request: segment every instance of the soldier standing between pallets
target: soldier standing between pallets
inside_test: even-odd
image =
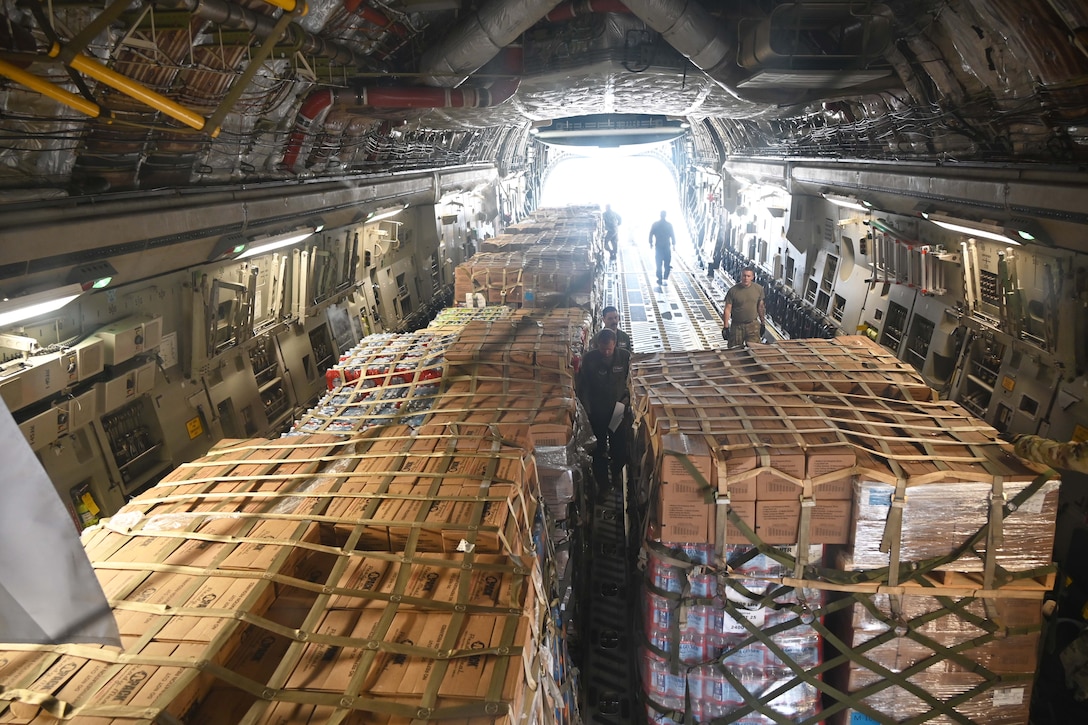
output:
[[[725,299],[723,317],[723,337],[731,348],[745,346],[752,342],[759,342],[766,333],[766,314],[763,288],[754,282],[755,276],[755,267],[747,266],[742,270],[739,282],[728,290]]]
[[[626,351],[629,353],[633,353],[633,344],[629,335],[624,331],[619,328],[620,314],[616,307],[610,305],[602,309],[602,321],[605,328],[612,330],[616,337],[616,345],[618,349]],[[598,347],[599,341],[599,334],[591,341],[590,348],[594,348]]]
[[[609,262],[610,264],[615,262],[618,246],[618,226],[623,223],[620,215],[611,209],[610,205],[606,204],[603,219],[605,230],[604,241],[605,247],[609,254]]]
[[[667,282],[671,267],[672,250],[675,245],[674,227],[666,220],[666,211],[661,211],[659,220],[652,225],[649,236],[650,245],[655,251],[655,266],[658,285],[662,285]]]
[[[593,452],[593,471],[599,494],[607,493],[622,482],[622,473],[627,457],[627,429],[631,422],[628,382],[630,367],[630,353],[616,347],[616,335],[611,329],[605,328],[597,334],[597,347],[587,352],[581,362],[577,383],[578,396],[586,411],[597,442]]]

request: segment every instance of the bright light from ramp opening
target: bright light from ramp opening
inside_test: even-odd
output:
[[[544,180],[541,196],[541,206],[597,205],[603,213],[606,204],[622,217],[619,233],[620,244],[633,246],[652,260],[653,254],[648,242],[650,228],[664,210],[675,231],[678,254],[688,254],[690,238],[683,213],[675,174],[668,164],[656,156],[630,154],[620,150],[600,149],[562,159],[551,166]]]

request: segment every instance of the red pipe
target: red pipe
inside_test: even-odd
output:
[[[374,86],[353,92],[321,89],[311,94],[303,103],[296,118],[295,126],[288,140],[281,165],[289,170],[294,166],[311,127],[317,118],[338,102],[353,106],[393,108],[478,108],[494,106],[504,102],[514,95],[520,83],[519,77],[497,80],[488,88],[465,87],[453,89],[420,86],[398,87]]]
[[[331,89],[321,89],[309,95],[300,108],[296,119],[295,126],[289,138],[282,162],[283,166],[289,169],[295,165],[304,142],[311,126],[319,115],[331,108],[336,98],[336,92]]]
[[[367,4],[362,0],[343,0],[343,5],[348,13],[358,15],[365,20],[383,29],[391,31],[401,37],[405,37],[408,33],[407,27],[398,22],[393,21],[384,14]]]
[[[521,80],[517,78],[498,80],[488,88],[463,87],[452,89],[421,86],[395,87],[378,86],[360,89],[355,92],[354,105],[372,107],[403,108],[456,108],[460,107],[475,108],[495,106],[509,99],[516,91]]]
[[[632,13],[620,0],[572,0],[557,7],[546,15],[545,19],[551,22],[561,22],[573,19],[577,16],[593,13],[622,13],[627,14]]]

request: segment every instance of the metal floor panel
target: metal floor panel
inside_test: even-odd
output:
[[[681,251],[674,253],[674,264],[668,282],[660,286],[656,284],[653,256],[640,247],[621,245],[615,267],[606,270],[603,281],[605,288],[605,303],[616,306],[621,313],[621,325],[631,336],[636,352],[672,351],[722,348],[720,302],[724,297],[726,287],[718,280],[710,280],[703,271],[691,267],[685,260],[692,255]]]
[[[585,617],[582,629],[582,712],[584,721],[606,725],[622,725],[645,722],[645,713],[639,693],[638,658],[635,619],[640,613],[638,573],[634,570],[622,491],[617,491],[593,505],[589,521],[582,587],[579,597]],[[692,268],[685,260],[695,256],[681,241],[668,282],[662,286],[656,285],[653,254],[641,247],[621,244],[615,265],[606,268],[602,279],[604,304],[616,306],[621,315],[621,326],[630,334],[636,353],[717,348],[725,346],[721,336],[721,301],[732,280],[709,279],[702,270]]]
[[[638,649],[634,634],[634,617],[638,615],[637,584],[631,573],[626,540],[622,492],[616,491],[595,505],[590,524],[588,554],[588,571],[585,581],[588,589],[583,598],[588,616],[582,677],[585,696],[582,708],[584,721],[607,725],[624,725],[641,721],[638,706],[638,679],[635,667]]]

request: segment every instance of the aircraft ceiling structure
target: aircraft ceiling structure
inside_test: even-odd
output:
[[[4,81],[0,90],[5,141],[0,149],[0,193],[5,200],[316,178],[482,161],[513,165],[524,162],[530,127],[561,117],[649,112],[686,118],[720,156],[765,154],[957,161],[1082,162],[1088,147],[1088,7],[1077,0],[914,0],[875,2],[750,2],[493,0],[482,2],[447,0],[169,0],[108,2],[4,0],[7,22],[0,26]]]
[[[713,2],[705,0],[267,0],[3,0],[6,21],[0,27],[0,289],[7,295],[62,281],[72,265],[112,262],[128,282],[201,263],[233,233],[300,222],[332,228],[366,218],[360,204],[433,202],[449,189],[473,189],[498,177],[527,172],[547,156],[540,143],[557,129],[578,129],[581,143],[592,123],[636,133],[639,114],[683,127],[690,161],[730,173],[730,158],[918,163],[941,170],[1033,166],[1035,175],[1059,168],[1068,181],[1088,157],[1088,12],[1082,0],[886,0],[882,2]]]

